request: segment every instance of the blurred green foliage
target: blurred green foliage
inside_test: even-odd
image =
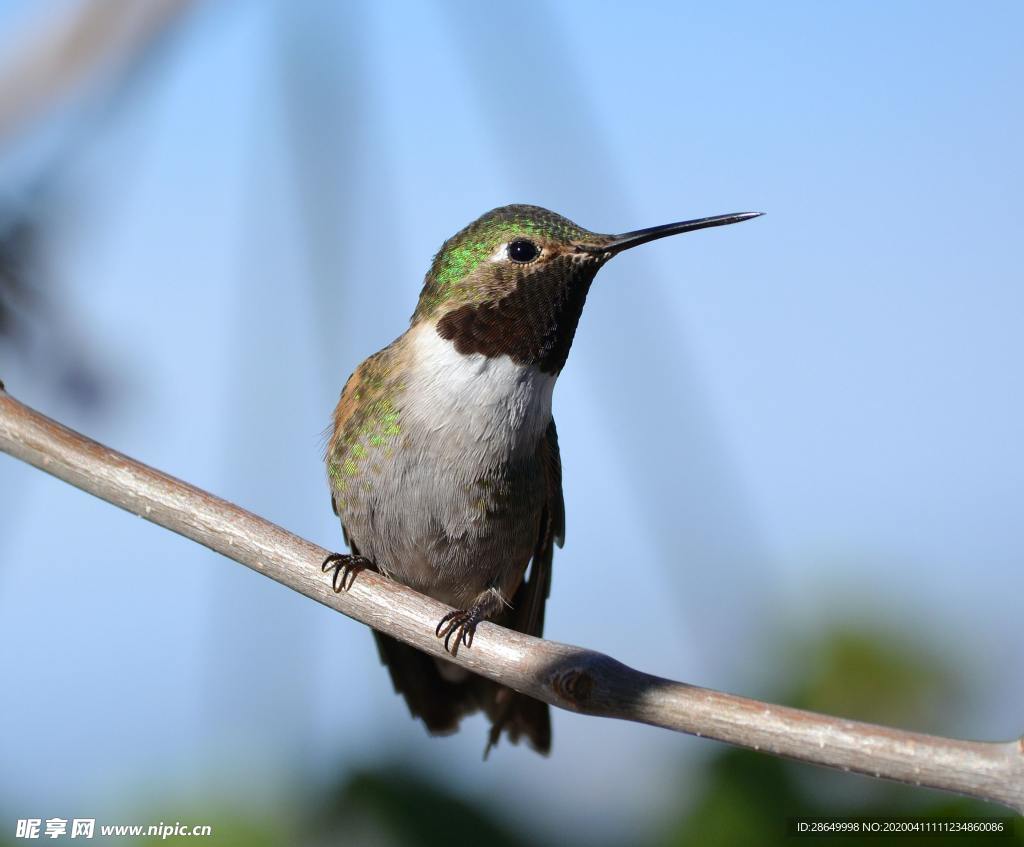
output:
[[[928,790],[838,772],[735,748],[721,748],[707,765],[700,795],[677,816],[670,816],[650,843],[659,847],[698,845],[837,845],[883,840],[887,838],[793,837],[786,834],[787,819],[798,817],[926,818],[932,820],[1012,817],[1007,809]],[[792,663],[789,689],[770,694],[769,699],[791,706],[859,720],[923,730],[947,731],[964,695],[956,675],[941,658],[908,642],[905,632],[868,632],[856,627],[839,626],[830,632],[789,645],[786,653]],[[973,844],[974,838],[959,836],[913,836],[913,845]],[[1024,832],[1018,824],[1013,838],[997,838],[999,844],[1024,843]]]
[[[320,821],[324,833],[337,836],[335,843],[360,843],[364,839],[352,836],[383,835],[386,844],[449,847],[462,844],[477,844],[489,847],[514,847],[539,844],[535,835],[517,829],[500,819],[493,808],[457,795],[446,787],[425,779],[403,764],[395,763],[387,767],[356,772],[346,777],[333,794],[325,816]]]
[[[920,817],[934,820],[988,817],[1010,818],[1008,810],[928,790],[823,769],[745,750],[718,746],[705,766],[698,795],[687,797],[681,786],[679,810],[671,810],[647,832],[639,832],[631,844],[655,847],[688,847],[692,845],[840,845],[873,839],[794,837],[787,835],[787,819],[797,817]],[[949,726],[963,696],[955,673],[938,657],[909,643],[904,632],[867,632],[856,627],[839,626],[828,633],[791,642],[772,654],[786,656],[788,667],[782,676],[793,681],[765,697],[780,703],[860,720],[939,731]],[[515,829],[486,804],[452,794],[448,788],[422,778],[402,763],[348,775],[333,791],[321,827],[350,844],[354,826],[363,834],[375,832],[388,844],[430,847],[470,842],[489,845],[538,845],[537,834]],[[914,845],[971,844],[974,838],[956,836],[913,836]],[[1024,843],[1024,833],[1017,825],[1014,837],[996,839],[999,844]],[[573,844],[568,838],[558,840],[561,845]]]
[[[962,704],[964,693],[955,674],[943,659],[908,642],[906,632],[868,632],[855,627],[838,627],[820,638],[799,640],[789,651],[791,666],[788,676],[794,681],[784,690],[772,693],[786,705],[843,717],[924,731],[940,731]]]

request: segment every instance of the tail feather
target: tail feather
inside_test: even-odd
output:
[[[550,752],[551,742],[550,708],[547,704],[509,688],[491,683],[496,690],[493,699],[493,707],[486,709],[492,724],[484,754],[484,760],[488,757],[490,750],[498,743],[503,730],[513,744],[517,744],[520,738],[525,736],[532,748],[539,753],[546,755]]]
[[[413,716],[422,719],[432,734],[444,735],[456,731],[462,716],[477,710],[476,705],[468,701],[463,692],[464,684],[450,682],[442,677],[433,659],[420,651],[391,637],[375,631],[374,635],[382,662],[387,666],[396,692],[404,697]]]
[[[413,716],[422,720],[431,734],[444,735],[455,731],[463,717],[482,710],[492,722],[485,757],[504,732],[513,744],[524,737],[533,749],[546,755],[550,750],[551,740],[550,714],[548,705],[467,671],[463,680],[446,679],[441,673],[437,660],[408,645],[380,633],[374,632],[382,661],[388,668],[395,690],[404,697]]]

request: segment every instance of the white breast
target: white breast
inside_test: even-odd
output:
[[[433,326],[425,324],[410,330],[413,356],[409,382],[402,403],[401,418],[416,422],[415,431],[429,433],[444,452],[459,455],[460,461],[475,455],[481,463],[505,460],[534,449],[551,421],[551,400],[555,376],[543,373],[535,367],[517,364],[506,355],[490,358],[478,353],[466,355],[457,352],[453,343],[440,337]]]

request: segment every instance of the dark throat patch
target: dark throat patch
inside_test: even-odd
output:
[[[504,268],[504,273],[515,274],[516,280],[508,280],[510,292],[497,300],[462,306],[444,315],[438,322],[437,330],[442,337],[453,342],[457,351],[463,354],[480,353],[488,357],[507,355],[518,364],[537,366],[542,372],[557,374],[565,364],[590,286],[600,266],[598,262],[576,259],[566,254],[531,272]]]

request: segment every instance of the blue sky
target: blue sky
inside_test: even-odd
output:
[[[117,110],[79,117],[80,146],[36,131],[0,161],[0,192],[10,196],[61,158],[50,270],[61,309],[74,316],[89,356],[114,375],[113,409],[95,418],[76,410],[18,359],[0,362],[11,393],[125,452],[229,498],[327,547],[341,544],[319,460],[320,434],[349,371],[404,329],[432,254],[444,239],[488,208],[516,201],[548,206],[592,230],[612,232],[730,211],[766,211],[756,222],[663,240],[617,258],[598,277],[554,399],[565,469],[569,538],[557,558],[547,635],[596,648],[650,672],[747,693],[773,675],[772,637],[847,618],[900,631],[948,656],[983,694],[953,732],[996,740],[1019,735],[1021,632],[1024,468],[1020,250],[1022,7],[1014,3],[813,4],[521,3],[513,11],[468,3],[306,4],[238,2],[201,8]],[[466,762],[456,779],[473,791],[514,790],[543,811],[585,819],[592,797],[616,791],[603,826],[627,828],[661,800],[665,774],[699,761],[707,745],[644,728],[557,714],[551,761],[506,749],[481,766],[482,722],[449,740],[429,740],[406,716],[363,628],[207,552],[7,460],[0,469],[0,674],[12,683],[0,732],[0,788],[14,808],[70,816],[70,806],[122,808],[158,784],[172,796],[243,785],[273,797],[284,774],[407,752],[439,775],[453,755]],[[18,3],[0,17],[13,36]]]

